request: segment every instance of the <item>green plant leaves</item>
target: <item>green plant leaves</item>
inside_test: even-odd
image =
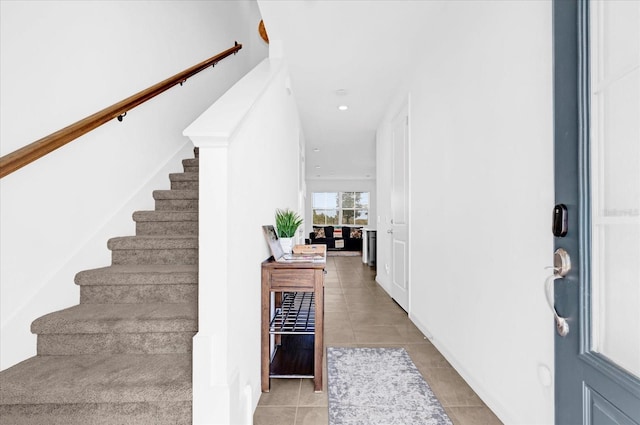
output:
[[[284,238],[294,237],[298,227],[302,224],[303,220],[297,213],[287,208],[283,210],[281,209],[276,209],[275,218],[278,237],[286,237]]]

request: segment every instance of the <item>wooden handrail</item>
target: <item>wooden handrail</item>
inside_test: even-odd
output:
[[[241,49],[243,45],[236,42],[235,46],[142,91],[66,127],[0,158],[0,178],[5,176],[42,157],[47,154],[115,118],[121,119],[126,112],[160,94],[178,84],[182,84],[190,77],[211,66],[215,66],[217,62],[235,53]]]

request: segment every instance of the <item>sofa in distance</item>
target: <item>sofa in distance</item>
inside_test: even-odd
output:
[[[313,232],[310,232],[309,237],[309,243],[314,244],[326,244],[328,250],[353,251],[361,251],[363,242],[362,237],[362,227],[340,226],[313,226]]]

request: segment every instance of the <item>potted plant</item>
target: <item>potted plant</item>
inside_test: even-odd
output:
[[[288,209],[276,209],[275,217],[277,233],[281,244],[285,253],[291,253],[292,251],[293,239],[299,227],[303,221],[301,217],[295,212],[287,208]]]

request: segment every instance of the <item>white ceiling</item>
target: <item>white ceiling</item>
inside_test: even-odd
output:
[[[297,102],[306,143],[306,179],[375,179],[375,138],[376,130],[389,102],[410,68],[413,49],[420,49],[420,33],[428,18],[443,3],[434,1],[376,0],[339,1],[325,0],[258,0],[270,41],[281,40],[285,58],[289,65],[293,92]],[[338,111],[338,106],[344,104],[350,108],[346,111]],[[338,94],[337,90],[345,90],[346,94]]]

